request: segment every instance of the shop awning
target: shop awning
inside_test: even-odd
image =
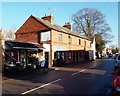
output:
[[[13,48],[18,49],[39,49],[43,50],[44,48],[42,44],[34,43],[23,42],[10,40],[8,40],[4,42]]]

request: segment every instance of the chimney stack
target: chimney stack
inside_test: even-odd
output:
[[[66,23],[65,21],[65,25],[63,27],[67,28],[72,31],[72,24],[71,26],[70,22],[68,22]]]
[[[46,15],[40,19],[43,19],[48,21],[52,24],[54,24],[54,16],[53,18],[52,14],[48,15],[44,14]]]

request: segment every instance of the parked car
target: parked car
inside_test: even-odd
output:
[[[114,74],[114,80],[112,90],[113,88],[112,92],[112,96],[120,96],[120,65],[116,71],[111,73],[113,76]]]
[[[114,60],[116,60],[119,54],[120,53],[116,53],[114,57]]]
[[[115,71],[117,69],[120,64],[120,54],[119,54],[116,59],[115,62]]]

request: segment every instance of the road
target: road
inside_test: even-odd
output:
[[[111,95],[112,86],[113,80],[113,76],[110,74],[113,70],[114,72],[114,60],[110,58],[105,58],[107,59],[100,59],[95,61],[77,64],[65,67],[53,67],[54,70],[47,72],[43,72],[41,73],[40,71],[32,72],[29,74],[22,74],[14,77],[7,77],[7,79],[2,81],[2,85],[3,91],[2,89],[3,94],[19,94],[23,95],[36,94],[101,94],[105,96]],[[3,76],[4,78],[4,75]]]

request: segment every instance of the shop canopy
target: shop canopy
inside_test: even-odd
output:
[[[41,42],[40,44],[36,43],[23,42],[11,40],[8,40],[4,42],[9,45],[11,47],[17,49],[39,49],[43,50],[44,48]]]

